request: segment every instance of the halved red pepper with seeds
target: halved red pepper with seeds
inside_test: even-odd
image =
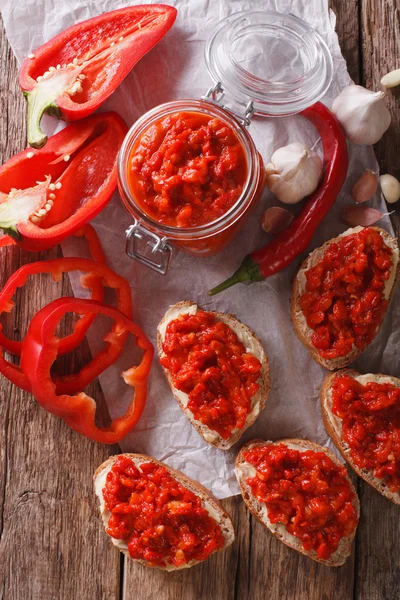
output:
[[[132,318],[132,300],[130,287],[127,281],[104,264],[87,259],[79,258],[63,258],[47,261],[41,261],[24,265],[13,274],[0,295],[0,304],[2,311],[10,311],[13,305],[10,300],[17,288],[25,284],[27,276],[39,273],[49,273],[58,282],[63,274],[75,271],[80,271],[84,273],[81,280],[83,286],[92,289],[92,299],[102,297],[98,288],[100,283],[115,290],[117,295],[117,307],[127,318]],[[53,378],[58,392],[72,394],[83,389],[118,359],[123,349],[128,334],[122,335],[116,325],[111,330],[104,339],[106,347],[102,350],[85,366],[77,373]],[[6,360],[3,355],[2,350],[5,339],[1,333],[0,342],[0,374],[25,391],[32,392],[31,386],[24,369]],[[67,338],[57,339],[57,357],[64,342],[64,352],[68,345],[73,348],[78,346],[82,338],[80,329],[76,330]],[[97,314],[88,312],[84,317],[86,324],[92,322]]]
[[[118,114],[111,112],[91,116],[84,120],[70,125],[57,134],[51,137],[45,148],[29,151],[25,150],[12,158],[0,167],[0,228],[7,234],[11,235],[22,248],[32,251],[45,250],[56,245],[80,229],[101,212],[111,198],[117,186],[117,159],[119,150],[127,131],[127,126]]]
[[[44,112],[69,120],[82,119],[96,110],[112,93],[120,84],[134,66],[151,48],[155,46],[173,25],[177,12],[174,7],[158,4],[127,7],[100,15],[72,26],[56,36],[36,50],[22,63],[19,79],[21,88],[28,101],[28,143],[36,149],[46,144],[47,138],[39,126]]]
[[[71,298],[60,298],[43,308],[33,317],[23,344],[21,359],[21,366],[30,383],[33,394],[40,405],[48,411],[62,418],[72,429],[93,440],[108,444],[118,443],[137,423],[143,411],[147,395],[147,382],[153,358],[154,348],[142,330],[118,310],[94,301]],[[130,333],[136,338],[136,345],[144,352],[140,364],[130,368],[121,374],[125,383],[136,390],[127,411],[123,416],[112,420],[110,427],[99,427],[95,424],[96,402],[83,391],[73,396],[66,393],[59,393],[51,376],[50,369],[57,356],[58,339],[55,334],[57,326],[65,314],[71,312],[81,315],[96,314],[111,318],[115,321],[114,330],[114,338],[124,337]]]

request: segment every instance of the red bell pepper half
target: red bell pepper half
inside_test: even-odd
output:
[[[117,159],[119,150],[127,131],[127,127],[121,118],[114,112],[94,115],[78,123],[71,124],[57,134],[51,137],[45,148],[29,151],[25,150],[12,158],[0,167],[0,228],[7,234],[13,236],[20,247],[31,251],[42,251],[54,246],[80,229],[101,212],[113,195],[117,184]]]
[[[154,348],[141,329],[117,310],[97,302],[72,298],[60,298],[45,307],[33,317],[23,344],[21,359],[21,366],[29,381],[34,395],[39,404],[48,411],[60,417],[74,430],[93,440],[108,444],[118,443],[132,429],[139,419],[143,411],[147,395],[147,382],[154,352]],[[134,366],[121,374],[127,385],[135,388],[135,393],[125,415],[112,421],[110,427],[100,428],[95,424],[96,402],[82,391],[74,396],[66,394],[58,395],[49,370],[57,356],[58,339],[55,335],[56,327],[67,312],[85,315],[93,313],[112,318],[115,322],[115,335],[125,336],[128,332],[135,336],[137,346],[144,351],[142,359],[138,366]]]
[[[50,273],[56,281],[60,280],[62,274],[80,270],[84,274],[81,279],[83,287],[92,289],[92,298],[99,298],[99,291],[98,287],[100,281],[106,286],[116,290],[118,310],[129,318],[132,318],[132,299],[129,283],[122,277],[105,265],[88,259],[74,258],[63,258],[47,261],[41,261],[24,265],[14,273],[3,289],[0,295],[0,305],[2,311],[10,311],[13,305],[11,299],[16,289],[24,285],[28,276],[40,273]],[[105,337],[106,347],[98,352],[96,356],[76,374],[52,377],[58,393],[72,394],[83,389],[117,360],[123,350],[128,333],[124,334],[119,329],[118,325],[114,325],[109,333]],[[25,391],[32,392],[29,380],[26,376],[24,369],[6,360],[1,351],[5,338],[1,333],[0,340],[0,374]],[[68,344],[72,349],[78,346],[83,336],[81,329],[77,329],[67,337],[57,340],[57,356],[64,342],[64,352]],[[79,323],[83,320],[89,324],[96,318],[96,312],[85,314]]]
[[[96,110],[112,93],[120,84],[134,66],[149,50],[155,46],[168,31],[175,21],[177,12],[174,7],[154,4],[133,6],[109,12],[77,24],[67,29],[36,50],[22,64],[19,78],[21,88],[28,101],[28,143],[37,149],[46,143],[47,137],[39,126],[44,112],[69,120],[82,119]]]

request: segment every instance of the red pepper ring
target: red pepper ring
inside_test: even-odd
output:
[[[14,305],[11,299],[15,294],[17,288],[22,287],[26,282],[27,276],[42,273],[50,273],[56,282],[61,281],[63,271],[60,269],[54,270],[54,263],[51,263],[52,266],[47,266],[47,261],[43,261],[27,265],[17,270],[8,280],[0,293],[0,316],[5,312],[11,312]],[[60,339],[58,355],[63,355],[72,351],[80,345],[93,321],[94,317],[90,315],[86,315],[75,324],[73,333]],[[87,225],[73,236],[80,238],[85,237],[88,242],[90,252],[95,260],[101,263],[105,263],[105,255],[95,229],[91,225]],[[91,290],[92,293],[91,298],[98,301],[103,301],[104,295],[104,289],[101,277],[99,278],[92,278],[87,276],[85,280],[85,287]],[[2,332],[2,328],[0,323],[0,348],[19,357],[22,349],[22,342],[7,338]],[[4,245],[11,245],[15,243],[9,236],[9,242],[5,241]],[[0,241],[1,248],[1,241],[8,236],[4,236]]]
[[[94,284],[90,280],[102,280],[106,286],[116,290],[118,309],[130,319],[132,315],[132,299],[129,283],[122,277],[103,264],[88,259],[74,258],[64,258],[51,261],[46,261],[28,264],[20,268],[10,279],[0,296],[6,304],[8,298],[3,294],[7,287],[8,297],[14,293],[19,281],[25,281],[28,274],[47,272],[58,278],[63,272],[82,271],[86,273],[82,278],[84,286],[90,287]],[[58,392],[72,394],[84,388],[117,360],[121,354],[127,336],[116,335],[115,325],[104,339],[107,343],[107,347],[99,352],[92,360],[77,373],[53,378]],[[26,391],[31,392],[31,387],[23,369],[6,360],[1,351],[0,356],[0,373],[17,386]],[[92,321],[94,314],[88,315]]]
[[[118,443],[133,427],[138,421],[143,411],[147,395],[147,381],[155,349],[142,330],[119,311],[98,302],[73,298],[60,298],[43,308],[33,317],[23,344],[21,359],[21,366],[30,382],[33,394],[40,405],[48,411],[62,418],[71,428],[92,440],[108,444]],[[64,315],[69,312],[84,315],[96,313],[111,318],[115,321],[113,336],[117,339],[122,337],[125,341],[126,334],[131,333],[136,337],[137,346],[145,351],[139,366],[132,367],[121,374],[126,384],[135,388],[135,394],[124,416],[114,419],[108,428],[100,428],[95,425],[96,402],[82,391],[75,395],[57,394],[56,386],[51,376],[51,367],[57,356],[59,341],[55,335],[56,328]]]

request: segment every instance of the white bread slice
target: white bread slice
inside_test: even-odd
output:
[[[374,381],[378,383],[390,383],[396,387],[400,387],[400,380],[394,377],[381,374],[370,374],[362,375],[356,371],[349,369],[343,369],[327,376],[323,382],[320,393],[321,411],[325,427],[329,435],[337,448],[343,457],[360,478],[364,479],[368,483],[384,496],[396,504],[400,504],[400,494],[389,490],[384,481],[373,476],[372,472],[364,468],[361,468],[354,464],[351,454],[351,450],[342,438],[342,423],[341,419],[332,413],[332,386],[335,378],[341,376],[346,375],[355,379],[364,385],[369,381]]]
[[[348,355],[334,359],[325,359],[321,357],[318,351],[311,343],[311,337],[314,331],[308,327],[303,313],[300,304],[299,300],[305,289],[306,281],[305,272],[316,264],[322,257],[331,243],[339,240],[343,237],[361,231],[364,227],[358,227],[349,229],[337,237],[328,241],[320,247],[315,249],[302,264],[297,274],[293,284],[291,299],[291,318],[294,329],[299,339],[306,347],[315,361],[330,370],[342,368],[352,362],[363,352],[354,346]],[[385,242],[385,244],[393,250],[393,263],[390,279],[386,282],[385,291],[385,298],[390,302],[397,280],[399,272],[399,248],[396,239],[384,230],[376,227],[370,227],[380,233]],[[379,325],[376,330],[374,338],[378,333],[381,325]]]
[[[199,483],[191,479],[179,471],[173,469],[164,463],[146,455],[138,454],[126,453],[122,455],[131,459],[139,469],[139,464],[148,463],[152,463],[165,467],[167,471],[187,489],[191,491],[201,498],[203,507],[207,510],[210,516],[221,526],[221,530],[225,540],[225,544],[221,551],[225,549],[232,544],[235,538],[235,534],[232,522],[229,516],[224,510],[220,502],[203,486]],[[111,513],[106,509],[102,491],[105,485],[107,475],[119,455],[111,456],[111,457],[99,466],[95,472],[94,477],[94,482],[95,492],[99,500],[101,517],[105,528],[107,528],[109,518]],[[151,566],[147,561],[132,559],[136,562],[148,567],[161,569],[167,571],[174,571],[191,567],[203,561],[193,560],[179,567],[171,564],[164,567]],[[112,543],[122,552],[129,557],[127,541],[111,538]]]
[[[316,551],[308,551],[303,549],[301,541],[299,539],[288,532],[284,524],[280,523],[271,523],[268,517],[267,509],[264,503],[260,503],[252,493],[250,486],[246,482],[247,478],[256,475],[256,468],[245,461],[243,453],[249,449],[267,444],[283,444],[292,449],[303,451],[312,450],[318,452],[322,451],[328,455],[335,464],[342,466],[342,464],[335,455],[326,448],[307,440],[299,439],[282,439],[274,442],[259,440],[253,440],[244,445],[236,458],[235,467],[235,472],[240,488],[243,499],[249,510],[259,521],[263,525],[278,539],[286,545],[292,548],[314,560],[328,566],[338,566],[342,565],[351,553],[351,547],[356,531],[356,527],[351,535],[341,539],[337,549],[328,560],[318,558]],[[360,510],[359,500],[355,489],[350,479],[348,478],[350,486],[354,494],[353,505],[359,518]]]
[[[247,416],[244,428],[233,430],[231,437],[225,440],[215,431],[194,418],[193,413],[187,408],[188,400],[187,394],[174,387],[169,370],[163,368],[164,372],[173,394],[183,412],[206,442],[222,450],[227,450],[240,439],[246,429],[252,425],[265,405],[270,388],[269,367],[268,360],[261,343],[257,336],[245,325],[232,315],[221,313],[213,312],[217,320],[226,323],[237,335],[240,341],[244,344],[246,351],[258,358],[261,363],[260,377],[258,381],[259,389],[251,401],[251,410]],[[199,308],[193,301],[182,301],[170,307],[158,326],[157,346],[160,359],[164,355],[162,346],[168,324],[182,314],[195,314]]]

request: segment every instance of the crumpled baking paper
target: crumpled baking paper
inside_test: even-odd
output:
[[[125,256],[125,230],[133,221],[123,208],[117,195],[94,223],[103,243],[109,265],[131,282],[136,320],[156,344],[156,327],[168,307],[180,300],[193,300],[206,309],[232,313],[253,329],[261,339],[270,361],[272,387],[266,407],[254,425],[245,433],[243,440],[259,437],[267,439],[286,437],[305,437],[322,444],[328,444],[328,438],[321,419],[318,396],[325,370],[313,361],[294,333],[289,319],[289,303],[291,284],[301,260],[297,259],[288,269],[263,282],[249,286],[239,285],[212,299],[208,298],[207,291],[232,273],[247,253],[267,242],[268,236],[260,229],[260,214],[277,201],[267,191],[256,211],[234,243],[223,252],[212,258],[203,259],[176,252],[168,275],[164,278]],[[232,13],[247,9],[274,9],[295,14],[315,26],[328,44],[334,60],[334,79],[324,101],[329,107],[335,97],[350,81],[334,29],[335,17],[328,9],[327,0],[222,0],[215,2],[204,0],[168,0],[179,9],[176,24],[159,45],[143,58],[104,106],[104,110],[116,109],[131,127],[139,116],[158,104],[180,98],[202,96],[212,83],[204,61],[204,49],[207,36],[219,20]],[[239,445],[227,452],[208,446],[180,410],[172,395],[156,358],[152,370],[148,401],[143,415],[135,430],[120,444],[123,451],[137,451],[152,455],[198,480],[221,498],[239,493],[232,466]],[[1,7],[8,38],[19,61],[51,37],[78,21],[131,4],[120,0],[18,0],[2,0]],[[266,163],[276,148],[295,141],[302,141],[311,146],[317,141],[316,131],[307,121],[299,117],[269,119],[254,117],[249,128]],[[354,366],[362,372],[380,372],[400,376],[396,352],[400,339],[400,304],[396,293],[381,333]],[[333,209],[318,229],[312,244],[312,249],[346,229],[340,218],[342,206],[352,203],[350,192],[353,184],[366,168],[378,170],[372,147],[350,146],[350,166],[347,181]],[[119,377],[119,369],[130,364],[125,356],[124,362],[110,369],[100,378],[111,416],[121,414],[130,397]],[[80,251],[77,242],[71,238],[63,244],[64,254],[71,256]],[[93,352],[98,346],[99,331],[89,331],[88,340]],[[284,71],[287,66],[279,54],[273,56],[274,68]],[[60,126],[54,119],[46,118],[46,127],[51,134]],[[370,204],[385,211],[384,202],[377,196]],[[391,231],[390,221],[386,216],[379,224]],[[80,292],[78,281],[73,279],[74,291]]]

